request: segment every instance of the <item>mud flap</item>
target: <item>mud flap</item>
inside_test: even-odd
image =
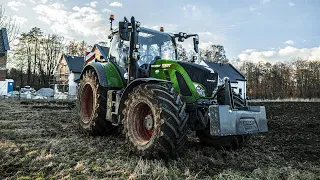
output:
[[[231,109],[229,105],[211,105],[209,107],[210,129],[210,134],[213,136],[219,136],[238,135],[253,134],[267,132],[268,130],[266,115],[265,106],[252,106],[244,107],[240,109]]]

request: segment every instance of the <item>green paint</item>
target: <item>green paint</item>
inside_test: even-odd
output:
[[[151,68],[150,77],[167,80],[169,80],[173,83],[172,85],[175,90],[176,93],[180,93],[180,90],[177,78],[175,73],[178,71],[182,76],[185,80],[192,95],[190,96],[183,96],[183,101],[187,103],[193,103],[197,101],[199,99],[209,99],[213,97],[203,97],[199,95],[194,85],[197,84],[201,85],[204,89],[206,88],[197,82],[193,82],[183,67],[176,62],[178,61],[172,60],[159,60],[154,64],[153,64]],[[107,62],[102,64],[104,68],[107,78],[108,83],[108,87],[117,88],[122,89],[120,88],[125,88],[125,84],[122,79],[120,74],[114,64],[110,62]],[[169,72],[166,75],[165,70]]]
[[[178,61],[170,60],[159,60],[152,66],[151,71],[151,77],[152,77],[160,79],[170,80],[173,84],[172,86],[178,94],[180,91],[177,78],[175,74],[177,70],[181,75],[182,75],[186,82],[192,95],[193,96],[185,96],[183,97],[183,101],[187,103],[192,103],[199,99],[208,99],[212,97],[200,97],[194,85],[197,82],[193,82],[183,67],[176,62]],[[171,64],[171,66],[169,67],[164,68],[158,66],[165,64]],[[169,76],[169,77],[163,72],[167,69]],[[169,65],[164,65],[167,66]]]
[[[108,87],[117,88],[123,88],[125,87],[120,74],[119,72],[113,63],[109,62],[108,62],[100,64],[103,66],[108,82]]]

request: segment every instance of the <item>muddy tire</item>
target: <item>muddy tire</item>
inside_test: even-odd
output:
[[[173,93],[173,88],[166,84],[165,85],[157,84],[143,84],[138,86],[130,93],[128,98],[125,103],[125,107],[123,111],[124,119],[124,133],[126,136],[130,149],[140,155],[163,156],[167,156],[177,154],[183,147],[187,140],[188,120],[188,116],[185,112],[185,105],[181,100],[180,96]]]
[[[77,103],[79,115],[80,116],[79,121],[79,125],[82,132],[91,134],[92,135],[104,135],[113,132],[114,128],[110,122],[105,120],[106,116],[107,89],[103,87],[99,84],[97,76],[94,70],[88,70],[82,77],[79,84],[78,89]]]
[[[206,130],[197,131],[196,134],[199,138],[201,143],[205,145],[214,147],[220,149],[235,149],[240,148],[243,144],[244,143],[248,141],[250,137],[250,135],[242,135],[222,136],[211,136],[210,134],[210,130],[208,129],[204,129]],[[245,102],[241,97],[241,96],[237,94],[233,91],[234,104],[235,108],[245,106]],[[218,92],[217,96],[217,100],[219,105],[224,105],[225,103],[225,89],[223,88]]]

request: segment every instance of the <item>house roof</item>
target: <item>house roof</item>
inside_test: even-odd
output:
[[[109,59],[108,58],[109,48],[107,47],[101,46],[97,44],[93,45],[98,48],[105,60]]]
[[[85,62],[84,61],[84,57],[77,56],[73,56],[63,55],[64,59],[65,58],[70,71],[71,71],[75,73],[81,73],[82,70]]]
[[[219,63],[213,62],[209,62],[205,61],[206,64],[216,72],[217,72],[220,78],[229,77],[230,81],[233,82],[242,81],[246,81],[246,77],[237,69],[232,65],[228,63],[226,64]]]
[[[9,41],[8,42],[8,37],[7,33],[6,28],[2,28],[0,31],[0,53],[4,53],[6,51],[10,50]]]

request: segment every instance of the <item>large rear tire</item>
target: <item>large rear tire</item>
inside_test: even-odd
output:
[[[79,120],[79,125],[82,132],[87,133],[94,135],[102,135],[111,133],[114,129],[114,126],[112,126],[111,122],[106,120],[106,109],[107,93],[107,89],[100,85],[96,74],[94,70],[87,70],[82,77],[79,84],[78,89],[77,104],[80,117]]]
[[[143,84],[138,86],[130,93],[128,98],[125,103],[125,107],[123,111],[124,119],[124,134],[126,135],[130,148],[139,155],[165,156],[177,154],[183,147],[187,140],[188,116],[185,112],[185,104],[181,102],[181,98],[173,93],[173,88],[166,84],[165,85],[157,84]]]
[[[199,138],[201,143],[205,145],[212,146],[219,149],[236,149],[242,146],[245,142],[249,140],[250,135],[242,135],[222,136],[211,136],[210,133],[210,129],[208,128],[204,130],[197,131],[196,134]],[[245,106],[245,102],[241,97],[241,96],[232,91],[233,95],[234,103],[235,108]],[[220,89],[217,95],[217,100],[219,105],[224,105],[225,103],[225,89],[223,88],[221,89]]]

